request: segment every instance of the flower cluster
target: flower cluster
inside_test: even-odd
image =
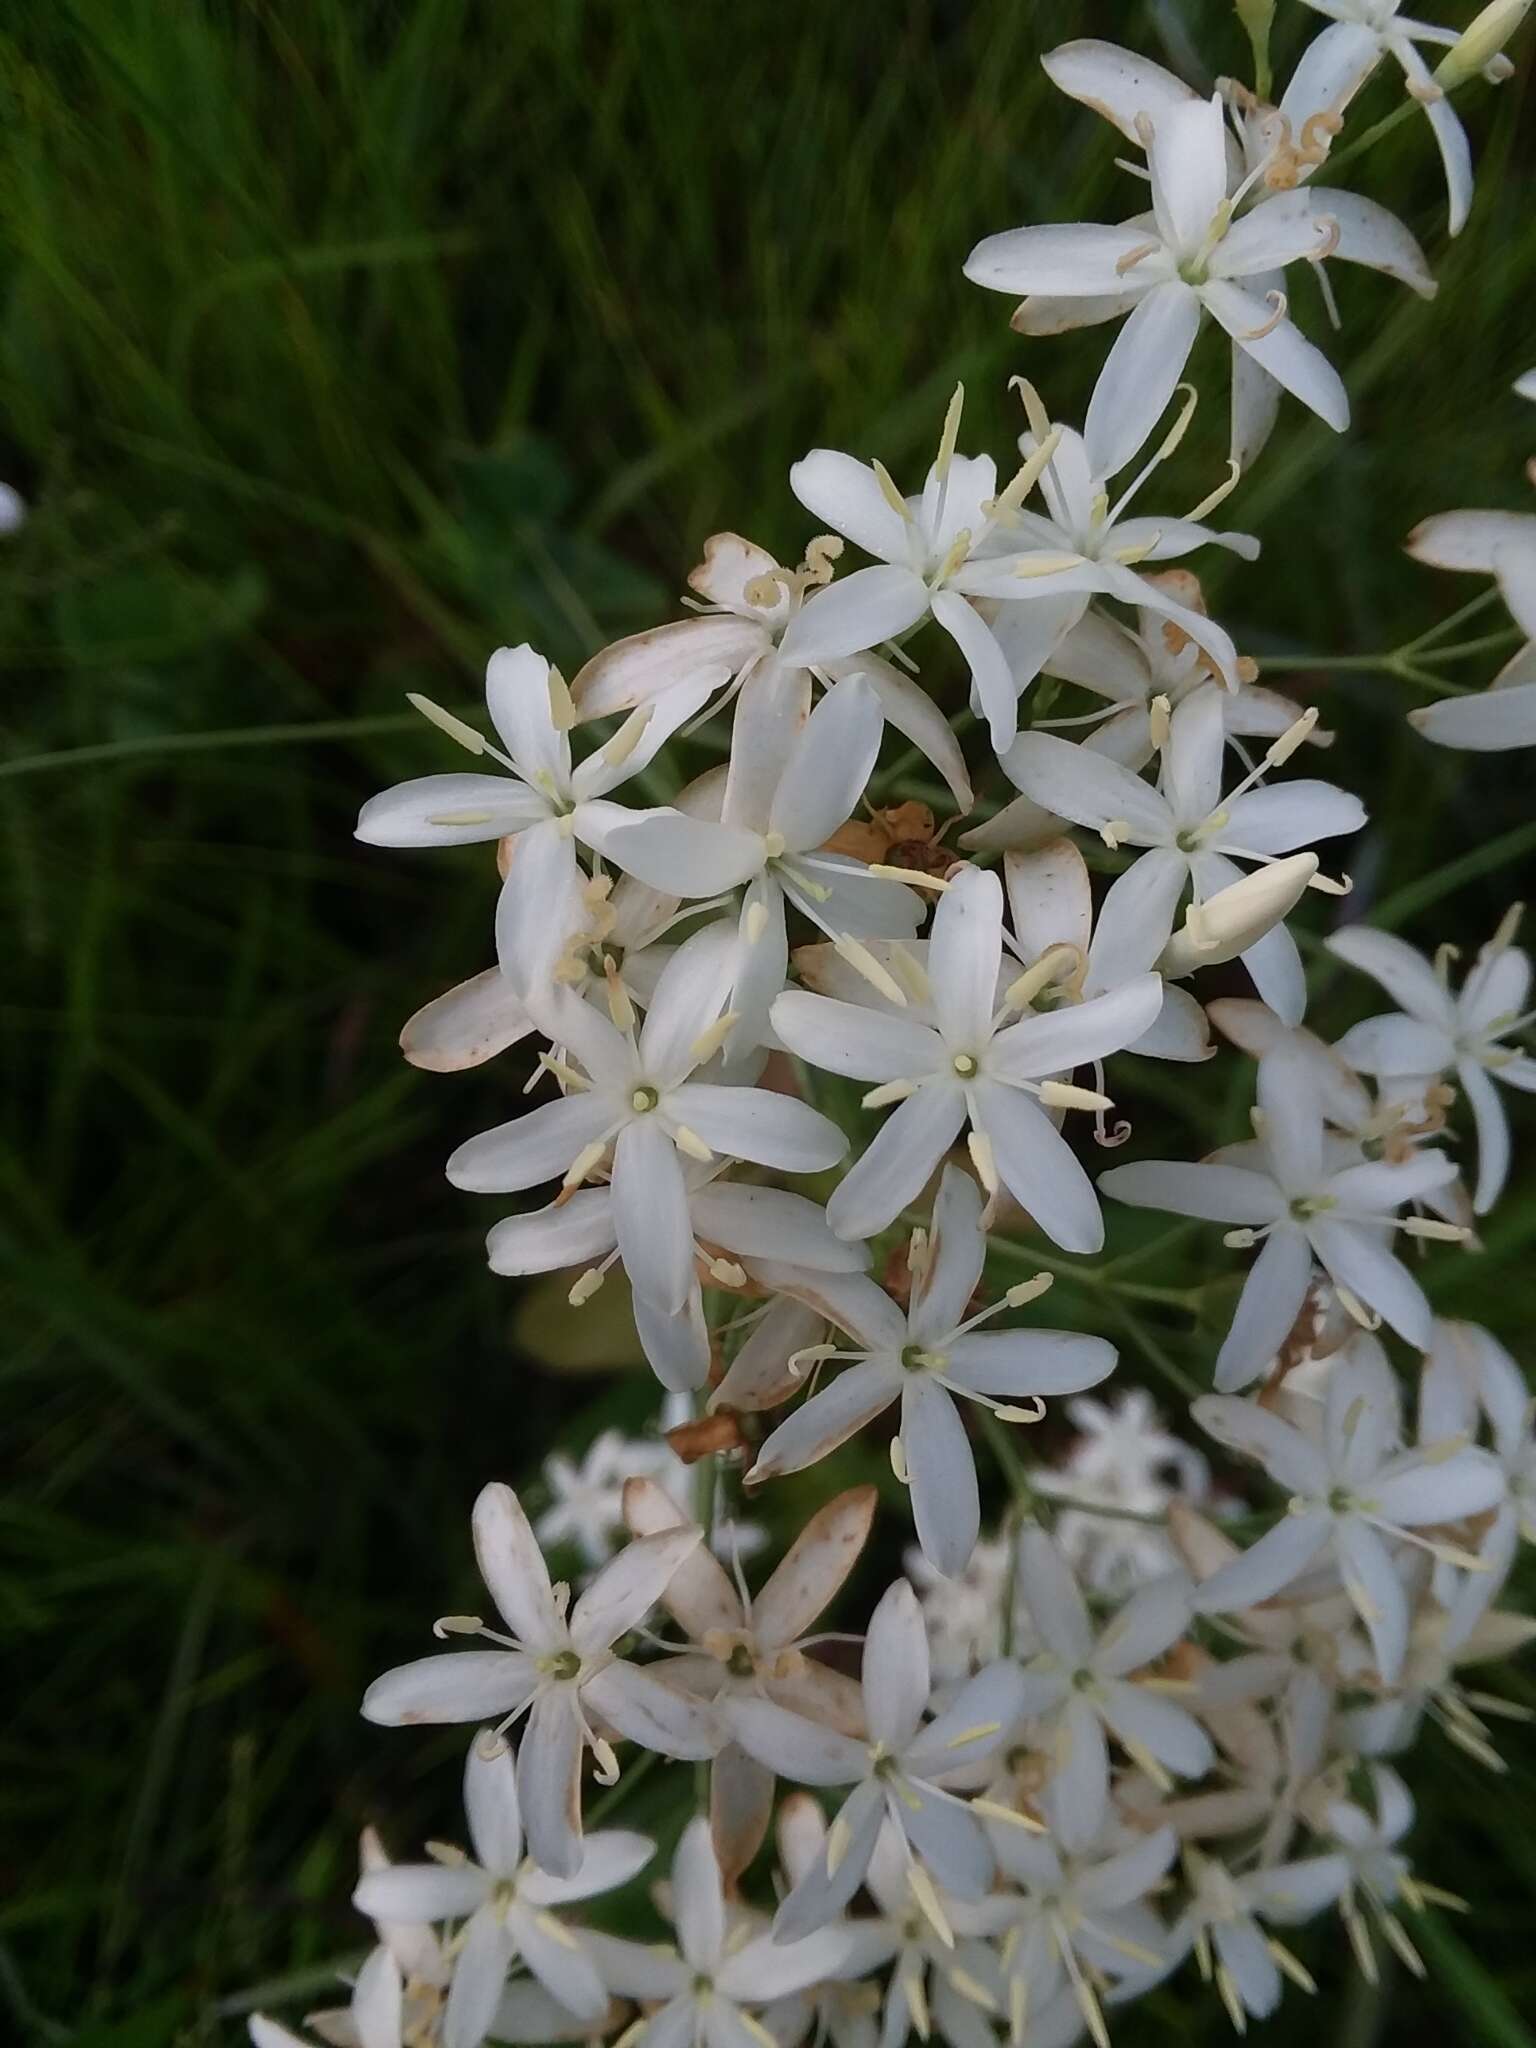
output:
[[[605,1435],[580,1467],[552,1457],[538,1527],[504,1484],[480,1493],[472,1535],[495,1616],[445,1615],[435,1633],[463,1643],[380,1676],[362,1704],[374,1723],[466,1725],[465,1837],[397,1865],[366,1835],[356,1905],[379,1931],[345,2010],[315,2016],[324,2039],[374,2048],[620,2038],[634,2048],[893,2047],[913,2031],[971,2048],[1107,2039],[1110,2012],[1194,1959],[1239,2029],[1312,1980],[1282,1930],[1333,1912],[1369,1973],[1382,1943],[1421,1968],[1405,1919],[1435,1897],[1403,1852],[1413,1801],[1394,1763],[1427,1713],[1491,1767],[1497,1696],[1463,1690],[1459,1673],[1536,1632],[1496,1606],[1522,1537],[1536,1537],[1536,1438],[1522,1374],[1487,1331],[1438,1319],[1403,1249],[1446,1260],[1471,1244],[1510,1167],[1502,1087],[1536,1089],[1516,907],[1454,988],[1451,946],[1430,963],[1390,932],[1348,922],[1326,943],[1393,1003],[1330,1044],[1306,1028],[1307,976],[1287,919],[1309,892],[1351,894],[1322,858],[1367,822],[1358,796],[1300,767],[1329,743],[1315,713],[1263,686],[1186,563],[1212,547],[1252,561],[1258,541],[1205,523],[1263,451],[1286,393],[1342,431],[1345,384],[1291,313],[1291,279],[1355,262],[1433,294],[1420,246],[1383,206],[1330,181],[1330,156],[1369,77],[1390,60],[1440,145],[1454,234],[1471,204],[1471,155],[1450,92],[1486,72],[1524,9],[1499,0],[1461,36],[1401,17],[1393,0],[1306,0],[1328,18],[1281,91],[1269,81],[1266,8],[1252,7],[1256,82],[1201,95],[1146,58],[1094,41],[1051,52],[1050,78],[1115,125],[1147,190],[1128,220],[1010,228],[973,250],[965,275],[1015,298],[1026,337],[1122,320],[1080,428],[1053,417],[1032,383],[1008,461],[963,452],[961,391],[910,495],[879,461],[816,448],[789,476],[813,529],[794,568],[737,534],[714,535],[690,578],[689,614],[601,651],[569,682],[527,645],[492,656],[484,728],[417,701],[478,766],[404,783],[364,805],[357,834],[374,846],[495,848],[494,965],[419,1010],[401,1040],[416,1065],[451,1072],[523,1047],[543,1097],[453,1151],[447,1177],[471,1194],[545,1197],[494,1222],[486,1246],[497,1274],[569,1273],[573,1313],[620,1270],[682,1454]],[[1135,1388],[1098,1398],[1118,1352],[1091,1323],[1105,1199],[1211,1225],[1251,1263],[1191,1418],[1223,1458],[1224,1484]],[[859,1563],[877,1508],[871,1484],[829,1495],[753,1591],[724,1498],[733,1477],[761,1504],[855,1438],[878,1442],[908,1503],[917,1546],[858,1636],[822,1627]],[[1144,1059],[1198,1066],[1228,1042],[1254,1064],[1252,1134],[1201,1159],[1132,1159],[1093,1176],[1082,1152],[1132,1138],[1117,1108]],[[657,1758],[689,1811],[659,1903],[675,1932],[659,1947],[591,1927],[570,1909],[635,1879],[657,1845],[602,1820]],[[1207,317],[1232,343],[1229,472],[1183,515],[1145,510],[1196,409],[1186,370]],[[1536,521],[1468,512],[1428,522],[1412,543],[1423,559],[1494,573],[1518,620],[1536,632]],[[1418,721],[1441,744],[1526,744],[1536,675],[1526,647],[1489,697],[1433,706]],[[888,729],[931,766],[964,824],[957,855],[886,757]],[[976,1445],[998,1453],[1014,1505],[985,1536]],[[1020,1430],[1045,1421],[1077,1431],[1055,1463],[1020,1455]],[[948,718],[920,677],[964,673],[969,714]],[[580,1552],[582,1589],[551,1579],[546,1546]],[[1039,1305],[1060,1276],[1074,1308],[1048,1328]],[[714,738],[719,761],[685,781],[680,763]],[[771,1841],[777,1896],[747,1878]],[[959,744],[973,724],[995,790]],[[295,2038],[258,2017],[257,2048]]]

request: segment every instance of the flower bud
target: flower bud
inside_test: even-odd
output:
[[[1520,26],[1533,0],[1490,0],[1467,27],[1436,68],[1435,80],[1446,91],[1452,90],[1483,70],[1501,51]]]
[[[1302,896],[1318,868],[1317,855],[1305,853],[1270,863],[1210,897],[1200,908],[1191,907],[1180,930],[1171,938],[1157,965],[1166,978],[1185,977],[1199,967],[1223,963],[1243,952],[1284,919]]]

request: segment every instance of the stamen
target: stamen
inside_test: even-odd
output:
[[[654,708],[651,704],[635,708],[601,750],[604,761],[617,768],[630,758],[639,744],[650,721]]]
[[[1149,735],[1153,747],[1159,751],[1168,743],[1171,731],[1171,704],[1166,694],[1159,694],[1153,697],[1148,708],[1149,716]]]
[[[719,1052],[729,1038],[739,1020],[740,1013],[729,1010],[697,1036],[690,1048],[690,1056],[700,1065],[705,1064]]]
[[[921,871],[902,867],[887,863],[870,863],[867,871],[870,875],[941,893],[948,889],[950,885],[947,879]]]
[[[987,509],[991,520],[1005,523],[1022,507],[1053,458],[1065,430],[1057,425],[1038,439],[1038,445],[1016,473],[1009,484]]]
[[[846,933],[835,935],[833,940],[834,948],[843,959],[890,1001],[903,1008],[907,1006],[907,996],[892,976],[863,944]]]
[[[973,1129],[968,1133],[967,1144],[970,1157],[985,1190],[989,1196],[996,1196],[1000,1185],[992,1144],[983,1132]]]
[[[762,936],[768,921],[768,911],[762,900],[754,900],[748,908],[744,922],[744,932],[748,945],[755,945]]]
[[[1241,464],[1234,458],[1228,458],[1228,477],[1184,516],[1189,523],[1200,523],[1227,498],[1237,487],[1242,475]]]
[[[603,965],[607,1004],[612,1022],[619,1031],[628,1033],[633,1030],[636,1019],[634,1007],[613,958],[606,955]]]
[[[744,1267],[732,1261],[719,1256],[708,1261],[708,1270],[711,1276],[723,1286],[731,1288],[742,1288],[746,1283],[747,1276]]]
[[[1030,430],[1037,444],[1044,444],[1051,436],[1053,429],[1048,415],[1036,387],[1025,377],[1016,375],[1009,379],[1009,389],[1018,392],[1024,407]]]
[[[1038,1094],[1040,1101],[1049,1107],[1107,1110],[1115,1107],[1111,1099],[1095,1091],[1056,1081],[1047,1081],[1039,1085]]]
[[[1282,766],[1310,737],[1318,721],[1319,713],[1316,705],[1309,708],[1271,744],[1264,757],[1263,768],[1270,768]]]
[[[569,1290],[567,1298],[569,1306],[579,1309],[592,1299],[602,1286],[605,1276],[602,1267],[592,1267],[583,1272]]]
[[[889,506],[908,524],[912,523],[911,511],[885,466],[877,459],[872,461],[871,466],[877,478],[882,495]]]
[[[712,1163],[715,1155],[709,1146],[688,1126],[679,1124],[674,1126],[672,1134],[675,1147],[687,1156],[702,1164]]]
[[[559,669],[551,664],[547,676],[547,688],[552,721],[557,731],[569,731],[577,724],[577,712],[568,687]]]
[[[606,1141],[598,1140],[590,1143],[581,1150],[572,1162],[563,1179],[562,1186],[568,1190],[578,1188],[604,1157],[607,1149]]]
[[[432,1624],[432,1633],[441,1641],[453,1635],[471,1636],[480,1634],[484,1626],[482,1618],[471,1614],[451,1614],[437,1618]]]
[[[880,1085],[869,1091],[861,1100],[861,1107],[867,1110],[879,1109],[907,1098],[921,1086],[920,1078],[893,1081]]]
[[[908,1870],[909,1884],[919,1906],[943,1944],[951,1949],[954,1945],[954,1935],[939,1902],[938,1895],[926,1870],[914,1860]]]
[[[957,383],[946,413],[935,464],[935,472],[941,484],[946,484],[957,445],[965,396],[963,383]]]
[[[418,713],[471,754],[482,755],[488,750],[488,743],[479,732],[447,711],[430,698],[415,692],[406,692],[407,701]]]
[[[907,1487],[910,1483],[910,1475],[901,1438],[898,1433],[891,1438],[889,1449],[889,1458],[893,1473],[899,1484]]]
[[[556,1078],[568,1092],[581,1092],[589,1089],[592,1083],[585,1077],[562,1060],[547,1052],[541,1052],[538,1056],[538,1065]]]
[[[1017,1283],[1007,1289],[1003,1298],[1006,1306],[1011,1309],[1018,1309],[1043,1296],[1054,1284],[1054,1274],[1040,1271],[1032,1279]]]

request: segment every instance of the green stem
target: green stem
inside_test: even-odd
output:
[[[0,763],[0,779],[29,774],[148,757],[360,738],[407,730],[422,724],[418,713],[409,712],[219,730],[208,732],[144,736],[28,755]]]
[[[1199,1290],[1170,1288],[1123,1280],[1116,1277],[1112,1265],[1091,1266],[1066,1256],[1043,1252],[1032,1246],[1024,1246],[1011,1239],[989,1236],[987,1249],[998,1257],[1025,1266],[1042,1269],[1085,1288],[1117,1294],[1127,1299],[1193,1311],[1198,1306]]]

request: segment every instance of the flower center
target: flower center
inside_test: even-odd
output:
[[[978,1063],[975,1057],[968,1053],[963,1052],[954,1055],[952,1059],[952,1068],[956,1075],[963,1079],[974,1077],[978,1070]]]
[[[743,1678],[750,1677],[754,1670],[754,1662],[751,1652],[745,1644],[739,1642],[731,1651],[727,1661],[727,1669],[733,1675]]]
[[[931,1350],[914,1341],[903,1347],[899,1355],[901,1364],[906,1370],[917,1372],[942,1370],[947,1362],[945,1355]]]
[[[630,1098],[632,1110],[638,1114],[648,1113],[656,1109],[659,1099],[659,1091],[648,1085],[641,1085],[633,1090]]]
[[[577,1677],[581,1668],[581,1659],[572,1648],[551,1653],[539,1659],[537,1667],[542,1674],[557,1681],[570,1681]]]

